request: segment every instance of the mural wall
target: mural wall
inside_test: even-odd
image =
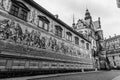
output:
[[[37,31],[31,28],[25,26],[17,22],[9,20],[10,19],[4,19],[0,20],[0,40],[6,40],[10,42],[18,43],[20,44],[29,46],[38,48],[43,49],[48,49],[52,51],[54,51],[60,54],[63,54],[73,56],[85,57],[89,58],[90,57],[89,53],[85,52],[81,49],[80,49],[77,47],[75,47],[71,44],[65,42],[61,40],[58,40],[58,39],[48,35],[39,31]]]
[[[37,30],[31,28],[23,25],[18,22],[5,18],[1,16],[0,19],[0,40],[5,40],[11,42],[20,44],[29,46],[42,49],[48,49],[57,53],[62,54],[73,56],[79,57],[90,58],[90,53],[92,52],[88,51],[84,50],[85,49],[80,49],[80,47],[78,47],[72,44],[66,42],[61,39],[61,40],[58,39],[53,36],[51,36],[48,34],[46,34]],[[30,8],[31,12],[30,10],[28,17],[28,22],[33,23],[31,24],[37,25],[38,23],[38,15],[44,15],[32,7],[28,5],[27,5],[29,9]],[[0,0],[0,8],[1,8],[6,11],[9,11],[10,9],[11,4],[11,0]],[[53,27],[55,23],[55,22],[51,20],[47,17],[50,21],[50,31],[53,32],[54,32],[54,28]],[[65,38],[65,35],[64,36]]]

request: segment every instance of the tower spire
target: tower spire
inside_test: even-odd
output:
[[[89,26],[89,28],[92,28],[92,18],[90,13],[88,9],[86,9],[84,21],[85,20]]]
[[[75,17],[73,13],[73,22],[72,26],[75,31]]]

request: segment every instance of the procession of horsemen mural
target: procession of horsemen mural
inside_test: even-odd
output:
[[[5,41],[13,43],[16,43],[21,45],[25,45],[36,48],[44,49],[48,49],[57,53],[59,53],[67,55],[83,57],[89,58],[91,57],[87,54],[82,54],[82,53],[78,47],[77,51],[74,47],[75,46],[70,46],[65,44],[63,41],[59,42],[53,37],[43,36],[41,33],[41,32],[31,29],[33,28],[24,27],[26,26],[22,27],[24,26],[20,27],[22,26],[18,23],[14,21],[7,19],[2,19],[4,20],[0,20],[0,39],[1,41]]]

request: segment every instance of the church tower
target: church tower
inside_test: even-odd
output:
[[[92,18],[88,9],[86,9],[85,18],[84,17],[85,20],[90,19],[92,20]]]
[[[84,19],[86,23],[88,28],[92,28],[92,18],[90,13],[88,9],[87,10],[86,8],[85,17]]]

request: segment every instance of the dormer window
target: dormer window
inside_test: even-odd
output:
[[[12,0],[12,5],[10,10],[10,14],[12,14],[12,15],[17,17],[25,21],[27,21],[28,12],[30,11],[22,2],[18,1]]]
[[[66,36],[68,41],[72,41],[72,33],[70,32],[66,32],[67,36]]]
[[[39,27],[47,31],[49,31],[49,25],[50,21],[44,16],[39,15],[38,17],[39,19],[38,23],[38,27]]]

